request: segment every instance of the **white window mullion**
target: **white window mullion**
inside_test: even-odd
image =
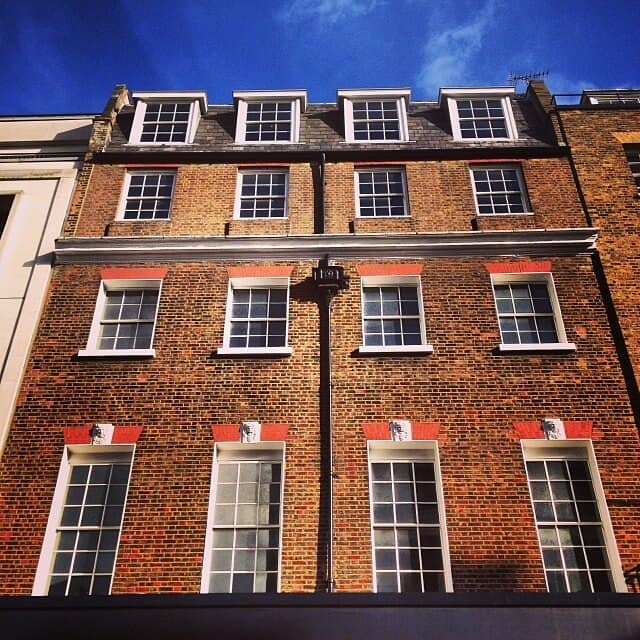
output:
[[[93,453],[88,446],[77,446],[66,451],[61,465],[32,595],[109,595],[114,572],[132,465],[132,447],[109,447],[109,451]]]
[[[287,355],[291,353],[288,343],[289,277],[269,277],[243,278],[230,278],[224,337],[224,346],[217,349],[219,354],[266,353]],[[256,323],[263,323],[263,333],[252,333],[252,325]]]
[[[140,280],[106,280],[101,282],[91,327],[86,347],[78,352],[78,356],[155,356],[153,345],[161,292],[162,281],[157,279]],[[133,314],[134,302],[138,297],[137,312]],[[125,344],[130,339],[133,344]],[[151,327],[149,331],[142,327]],[[134,335],[129,335],[132,331]]]
[[[203,567],[202,592],[236,593],[241,592],[277,592],[280,587],[280,564],[282,517],[283,507],[282,502],[284,479],[283,448],[272,445],[268,448],[263,445],[217,445],[214,457],[210,505],[205,546],[205,559]]]
[[[393,351],[413,352],[431,352],[434,348],[427,343],[420,280],[418,276],[366,276],[361,279],[362,313],[362,327],[363,343],[359,349],[360,353]]]
[[[369,441],[369,467],[374,587],[377,592],[400,592],[451,591],[452,586],[447,547],[446,527],[435,444],[416,441],[405,443],[390,443],[382,441]]]
[[[522,443],[531,500],[547,587],[550,592],[589,591],[593,592],[626,591],[611,525],[590,442],[569,440],[551,443],[530,440]]]
[[[501,338],[500,351],[529,350],[575,350],[575,343],[568,343],[551,273],[516,273],[514,274],[495,274],[491,276],[496,311]]]

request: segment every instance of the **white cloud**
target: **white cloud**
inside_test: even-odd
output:
[[[551,71],[544,80],[551,93],[556,95],[557,104],[577,104],[579,98],[577,94],[581,94],[583,90],[598,88],[598,84],[590,81],[569,79],[565,74]]]
[[[469,67],[474,61],[475,56],[480,52],[487,31],[492,26],[495,13],[495,0],[490,0],[474,10],[475,18],[469,22],[452,26],[444,24],[430,26],[434,33],[429,38],[424,48],[424,61],[416,79],[416,86],[430,96],[434,96],[441,86],[451,86],[468,82]]]
[[[591,81],[581,80],[574,80],[567,78],[565,74],[551,71],[545,79],[545,82],[552,93],[574,94],[581,93],[583,90],[588,89],[598,88],[598,84]]]
[[[284,21],[297,22],[312,19],[330,23],[335,23],[348,18],[365,15],[384,4],[384,0],[288,0],[279,14]]]

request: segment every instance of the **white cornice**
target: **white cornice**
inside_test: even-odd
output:
[[[317,260],[329,253],[333,258],[352,259],[488,256],[555,256],[587,254],[594,250],[598,230],[594,228],[508,231],[480,231],[445,233],[344,235],[340,234],[281,236],[221,236],[61,238],[56,241],[55,255],[58,264],[79,263],[118,263],[160,261],[179,262],[210,260],[254,261],[259,260]]]
[[[259,90],[233,91],[233,98],[235,105],[240,99],[249,102],[253,101],[282,100],[291,100],[300,99],[302,112],[306,111],[307,101],[307,90],[298,89],[296,90]]]
[[[443,99],[448,97],[459,98],[488,97],[503,97],[516,94],[514,86],[496,86],[494,87],[444,87],[439,90],[438,104],[443,107]]]
[[[141,100],[147,102],[172,101],[198,101],[200,108],[201,115],[206,115],[208,108],[207,95],[205,91],[139,91],[131,93],[133,101]]]
[[[353,100],[356,99],[372,99],[379,98],[384,99],[401,98],[405,100],[408,105],[411,101],[411,88],[370,88],[368,89],[339,89],[337,92],[337,100],[338,104],[345,99]]]

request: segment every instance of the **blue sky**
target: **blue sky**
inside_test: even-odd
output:
[[[211,103],[230,103],[233,89],[308,89],[310,101],[334,101],[336,88],[410,86],[415,100],[434,100],[440,86],[505,85],[510,72],[522,73],[548,69],[547,83],[554,93],[572,93],[587,88],[640,87],[640,0],[309,0],[128,0],[97,2],[82,0],[0,0],[0,114],[87,112],[101,111],[115,83],[124,83],[132,89],[205,89]]]

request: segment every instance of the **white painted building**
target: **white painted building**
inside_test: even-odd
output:
[[[32,116],[0,116],[0,455],[3,449],[15,402],[49,282],[53,257],[54,240],[60,234],[81,165],[86,153],[94,115],[36,115]]]

